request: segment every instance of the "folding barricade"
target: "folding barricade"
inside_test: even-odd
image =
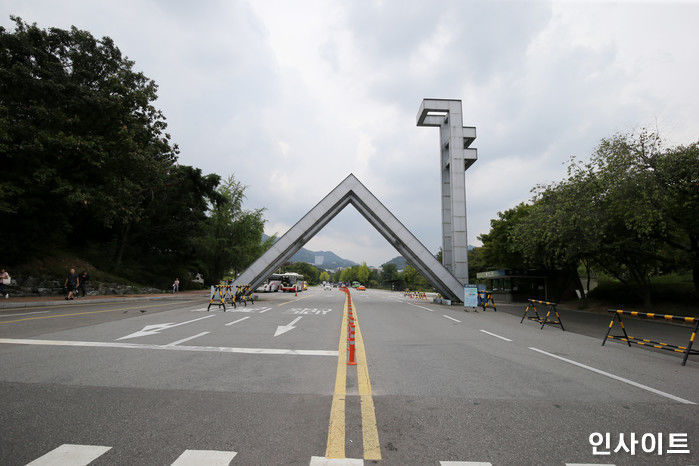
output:
[[[528,303],[520,322],[521,324],[525,318],[541,323],[541,329],[543,329],[545,325],[549,325],[553,326],[556,325],[560,326],[561,330],[565,330],[558,312],[556,308],[557,304],[555,303],[540,300],[528,299]],[[545,319],[541,318],[536,308],[536,304],[544,305],[547,309],[547,313]],[[528,314],[531,307],[535,317],[529,317]],[[557,320],[549,319],[552,312],[555,314]]]
[[[486,291],[478,291],[478,303],[482,310],[482,311],[486,311],[488,307],[492,307],[494,312],[496,312],[495,302],[492,295],[492,291],[484,290]]]
[[[225,300],[228,293],[229,285],[216,285],[211,287],[210,301],[206,311],[209,311],[212,305],[223,307],[224,313],[226,310]]]
[[[684,354],[682,362],[682,366],[686,365],[689,355],[694,355],[699,354],[699,350],[692,349],[693,343],[697,332],[699,328],[699,318],[692,317],[668,315],[664,314],[658,315],[654,313],[644,313],[635,311],[613,310],[608,310],[608,312],[613,314],[606,334],[602,342],[603,347],[609,338],[610,339],[625,341],[630,348],[632,343],[643,346],[650,346],[655,348]],[[686,347],[645,339],[638,338],[628,335],[621,317],[624,314],[636,317],[642,317],[652,319],[663,319],[684,322],[694,324],[688,343]],[[615,322],[618,321],[623,332],[623,335],[610,335]]]

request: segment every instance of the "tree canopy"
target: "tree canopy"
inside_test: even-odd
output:
[[[581,162],[573,158],[569,165],[567,178],[557,183],[535,187],[532,201],[500,213],[491,223],[491,231],[481,236],[484,260],[491,266],[513,268],[535,268],[545,270],[575,270],[580,263],[588,269],[595,267],[636,288],[648,303],[650,277],[669,272],[692,270],[695,292],[699,285],[699,154],[699,146],[696,142],[687,146],[663,147],[658,133],[642,131],[637,134],[621,134],[603,139],[589,160]]]
[[[219,187],[220,176],[177,163],[179,149],[168,134],[165,116],[155,105],[158,87],[128,59],[108,36],[98,39],[85,30],[42,29],[13,16],[14,30],[0,29],[0,215],[3,228],[0,256],[12,265],[58,249],[72,251],[109,271],[118,272],[142,283],[171,282],[173,276],[206,269],[205,278],[212,282],[231,268],[241,269],[261,251],[262,210],[248,211],[242,210],[243,187],[230,180]],[[221,257],[210,253],[214,243],[231,247]]]

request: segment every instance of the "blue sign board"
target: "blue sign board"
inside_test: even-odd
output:
[[[476,308],[478,305],[478,300],[477,285],[464,285],[464,307],[471,307]]]

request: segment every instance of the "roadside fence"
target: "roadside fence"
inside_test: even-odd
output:
[[[693,317],[651,313],[644,313],[635,311],[615,310],[608,310],[612,317],[606,334],[602,342],[602,347],[609,339],[625,341],[630,348],[631,343],[684,354],[681,365],[685,366],[689,356],[699,354],[698,350],[692,348],[699,326],[699,318]],[[687,346],[682,346],[629,336],[622,320],[622,315],[626,315],[649,319],[660,319],[683,322],[693,324],[690,328],[691,332]],[[624,335],[616,335],[610,334],[615,323],[617,321]]]

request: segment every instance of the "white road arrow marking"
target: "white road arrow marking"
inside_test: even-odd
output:
[[[210,315],[188,321],[179,323],[169,323],[149,325],[146,326],[141,330],[128,335],[117,339],[117,340],[121,340],[135,338],[150,335],[157,334],[162,331],[168,329],[200,320],[212,317],[216,315]]]
[[[294,324],[299,321],[302,317],[303,316],[299,316],[288,324],[284,326],[278,326],[274,336],[275,337],[291,330],[295,328]]]

